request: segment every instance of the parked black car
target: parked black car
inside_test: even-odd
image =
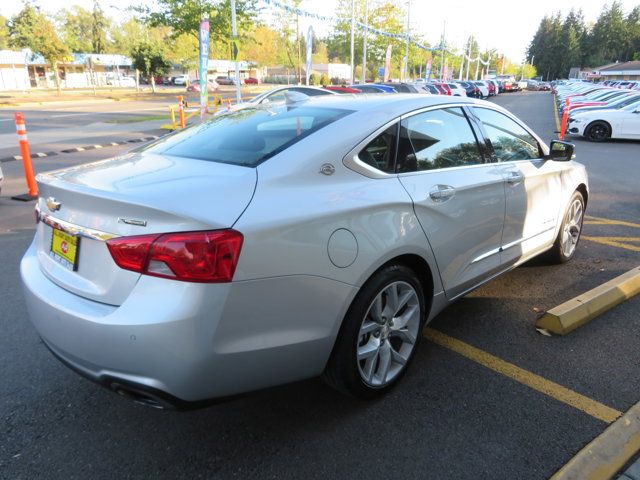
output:
[[[413,85],[401,82],[398,83],[394,82],[383,82],[380,84],[389,86],[394,88],[399,93],[420,93],[419,88]]]
[[[462,81],[457,81],[453,83],[456,83],[460,84],[463,88],[465,88],[467,96],[469,97],[476,98],[480,98],[481,94],[479,88],[471,83],[472,82]]]

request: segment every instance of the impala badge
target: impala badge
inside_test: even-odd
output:
[[[144,220],[130,219],[122,218],[118,218],[118,222],[120,223],[124,223],[124,224],[137,226],[146,227],[147,223],[148,222]]]
[[[46,200],[46,204],[49,210],[52,212],[59,210],[61,207],[61,203],[58,201],[53,197],[48,197]]]

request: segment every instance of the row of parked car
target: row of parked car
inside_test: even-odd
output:
[[[567,133],[571,135],[577,135],[585,137],[588,141],[601,142],[611,139],[640,139],[640,88],[627,85],[635,82],[612,82],[594,83],[579,81],[566,81],[562,82],[554,82],[552,91],[556,94],[557,110],[562,114],[567,110],[568,118]]]

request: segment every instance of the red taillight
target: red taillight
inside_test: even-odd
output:
[[[234,230],[223,230],[160,234],[115,238],[107,241],[107,245],[116,264],[122,268],[143,274],[182,281],[208,283],[224,283],[232,280],[241,250],[243,239],[242,234]]]

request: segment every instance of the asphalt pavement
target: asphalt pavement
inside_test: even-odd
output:
[[[489,367],[459,352],[423,339],[408,374],[388,396],[372,402],[360,402],[338,394],[315,379],[250,394],[209,408],[190,412],[159,411],[130,402],[79,377],[50,356],[27,319],[18,279],[18,261],[33,236],[32,203],[17,203],[8,197],[25,189],[18,162],[2,163],[7,180],[0,197],[0,376],[0,479],[205,478],[492,479],[547,479],[609,424],[557,398],[552,387],[546,394]],[[586,164],[590,176],[591,190],[583,237],[574,260],[563,266],[550,266],[535,260],[479,288],[440,314],[430,325],[432,329],[555,384],[622,412],[640,400],[640,349],[640,297],[626,302],[564,338],[538,334],[533,323],[542,312],[637,265],[640,248],[640,201],[633,165],[637,161],[640,144],[631,142],[596,144],[576,140],[578,160]],[[493,100],[521,117],[547,141],[556,137],[551,94],[526,92],[521,94],[504,94]],[[130,147],[120,146],[35,160],[39,171],[105,158]],[[81,115],[72,120],[82,129]]]

